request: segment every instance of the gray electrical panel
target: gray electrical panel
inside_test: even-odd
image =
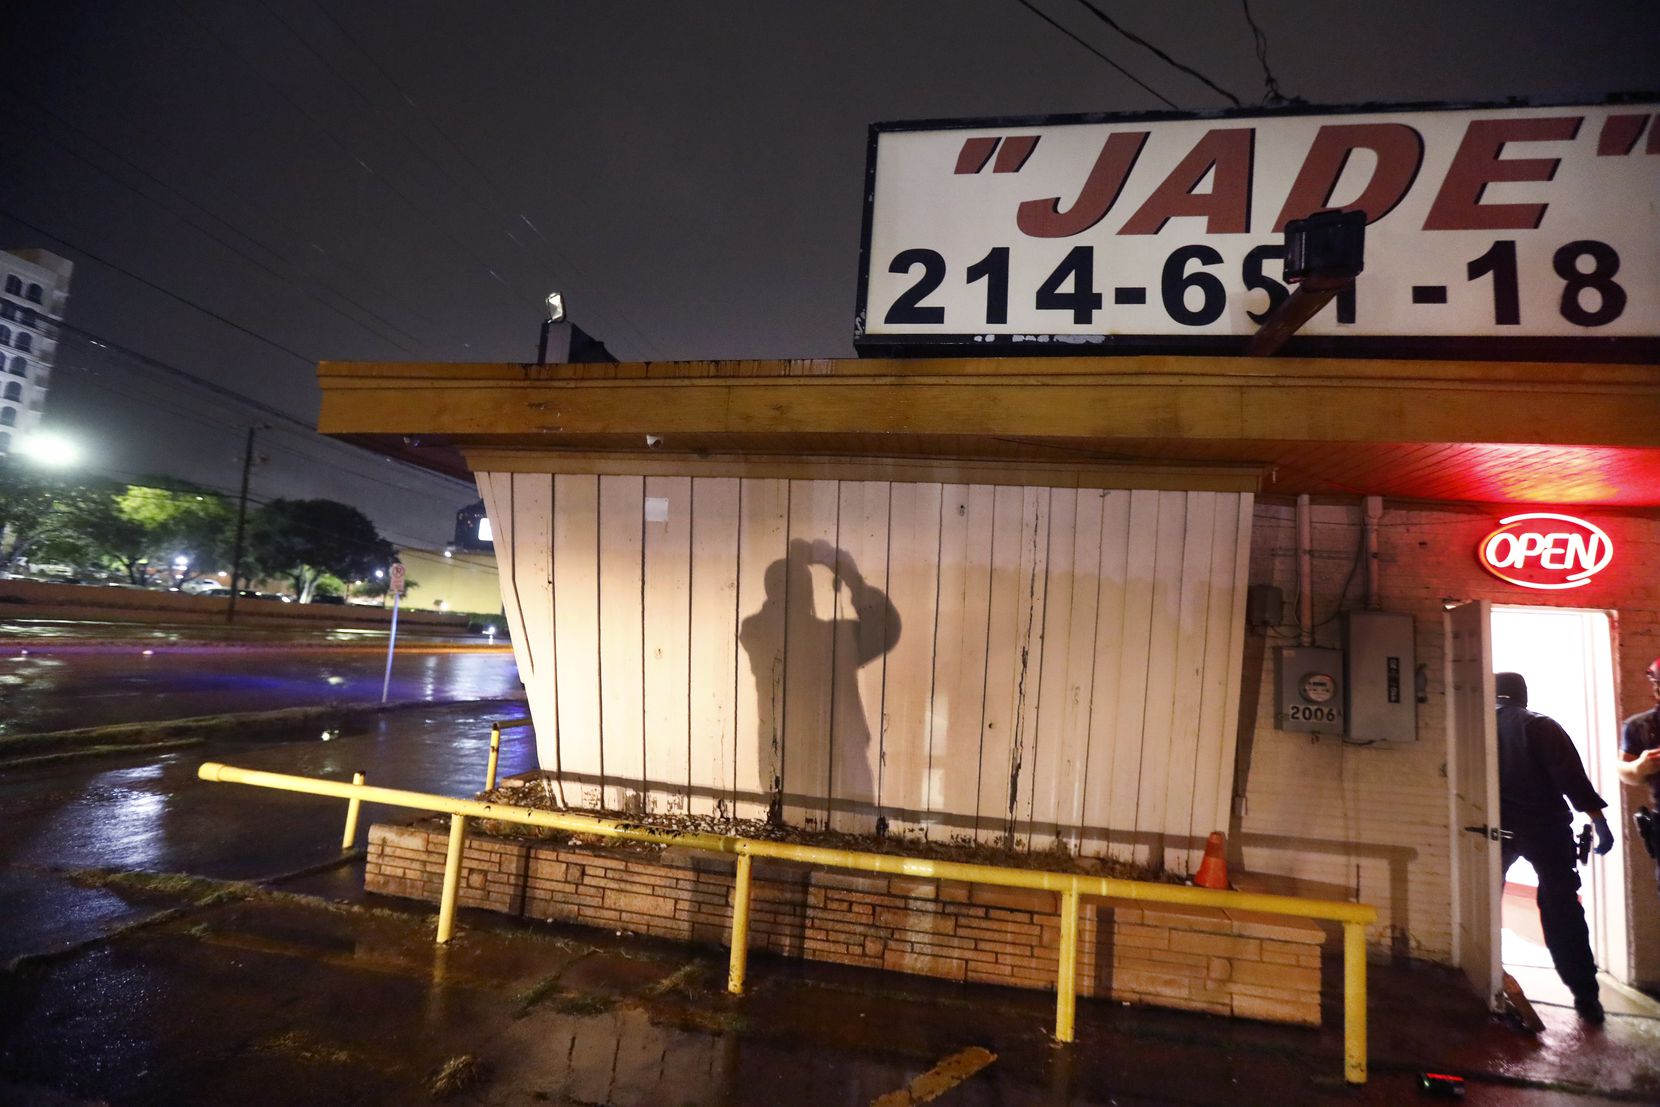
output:
[[[1292,647],[1281,650],[1276,721],[1278,728],[1289,731],[1333,735],[1344,735],[1345,696],[1343,690],[1344,665],[1342,651],[1307,647]]]
[[[1343,617],[1347,735],[1355,741],[1410,742],[1417,741],[1414,628],[1412,615],[1376,611],[1351,611]]]

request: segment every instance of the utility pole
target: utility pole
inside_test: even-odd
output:
[[[227,624],[233,623],[239,588],[251,469],[253,464],[255,435],[260,426],[256,424],[248,427],[241,480],[238,514],[233,544],[233,548],[230,593],[227,604]]]

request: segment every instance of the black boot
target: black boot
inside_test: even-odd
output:
[[[1582,1020],[1593,1025],[1602,1025],[1605,1021],[1605,1012],[1598,996],[1594,991],[1575,998],[1574,1006],[1577,1013]]]

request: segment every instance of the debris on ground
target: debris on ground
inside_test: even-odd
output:
[[[580,814],[670,834],[703,834],[960,863],[1000,866],[1174,884],[1187,884],[1187,876],[1109,857],[1080,855],[1061,842],[1052,848],[1034,849],[976,841],[970,834],[956,833],[941,841],[914,834],[855,834],[770,821],[675,811],[624,811],[571,807],[564,802],[557,781],[545,774],[531,774],[503,782],[495,789],[477,795],[480,801],[516,807]],[[646,855],[661,853],[667,846],[487,819],[479,821],[478,831],[495,837],[559,841],[574,847],[597,847]]]

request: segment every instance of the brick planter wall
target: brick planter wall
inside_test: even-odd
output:
[[[1059,937],[1057,893],[970,885],[952,881],[851,873],[791,863],[755,860],[752,871],[750,946],[776,954],[972,982],[1052,990],[1056,979]],[[1085,897],[1081,911],[1078,994],[1278,1022],[1319,1025],[1322,930],[1312,921],[1257,913],[1147,904]],[[734,858],[691,851],[572,847],[564,842],[494,838],[470,831],[463,858],[460,906],[724,947],[729,941]],[[369,892],[438,902],[445,860],[448,824],[374,825],[370,832],[365,884]]]

